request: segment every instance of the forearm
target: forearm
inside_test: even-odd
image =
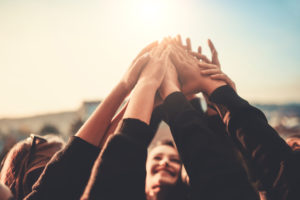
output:
[[[219,111],[222,118],[226,125],[228,132],[241,150],[246,158],[251,162],[255,172],[258,177],[262,182],[266,190],[270,190],[286,178],[282,175],[287,172],[286,165],[291,154],[291,150],[282,138],[278,134],[268,123],[263,113],[238,96],[234,90],[228,86],[217,89],[210,98],[211,101],[216,104],[216,107]]]
[[[157,88],[156,86],[151,84],[151,82],[144,81],[142,82],[138,82],[133,92],[123,117],[124,119],[128,118],[137,119],[144,122],[149,125],[152,111],[153,110],[154,100]]]
[[[105,137],[104,135],[101,141],[99,146],[100,148],[104,146],[109,136],[115,133],[116,133],[117,129],[120,125],[123,118],[125,112],[128,105],[128,101],[121,110],[115,115],[110,124],[107,130],[106,129]]]
[[[124,119],[119,133],[114,135],[109,139],[105,149],[103,151],[98,157],[93,168],[90,180],[81,199],[145,199],[145,165],[147,154],[147,148],[153,136],[152,131],[148,125],[141,121],[136,119]]]
[[[76,136],[77,136],[93,145],[98,146],[101,141],[105,135],[105,133],[110,124],[111,120],[115,114],[115,113],[125,98],[128,94],[128,91],[127,91],[122,83],[119,83],[103,101],[76,134]]]
[[[173,93],[168,96],[163,105],[165,114],[164,118],[169,125],[177,147],[190,178],[192,190],[197,198],[203,198],[218,199],[221,197],[227,199],[247,199],[244,197],[255,199],[256,195],[249,183],[246,174],[237,161],[228,144],[210,130],[205,123],[204,117],[193,108],[181,93]],[[218,190],[218,195],[212,192]]]

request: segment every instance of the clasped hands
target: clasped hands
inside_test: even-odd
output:
[[[211,60],[201,53],[201,47],[198,48],[198,52],[192,52],[190,39],[187,39],[187,44],[186,46],[182,44],[180,36],[175,37],[177,38],[165,38],[161,43],[154,42],[143,49],[134,60],[132,64],[123,78],[123,82],[126,86],[125,88],[130,92],[134,87],[137,84],[151,85],[151,87],[159,92],[156,98],[156,103],[158,98],[165,99],[170,94],[176,91],[181,91],[187,96],[201,92],[206,96],[208,96],[218,87],[228,84],[235,89],[235,85],[228,76],[225,75],[221,70],[217,52],[212,42],[208,39],[208,44],[210,48],[212,56]]]

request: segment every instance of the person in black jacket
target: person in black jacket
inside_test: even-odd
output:
[[[119,133],[112,136],[99,156],[96,162],[91,176],[89,182],[81,199],[146,199],[145,190],[145,177],[146,173],[145,164],[147,156],[147,148],[153,137],[153,129],[149,126],[155,98],[156,91],[160,86],[165,74],[168,57],[168,50],[164,50],[166,43],[162,43],[151,52],[151,58],[146,67],[144,68],[134,89],[123,117],[122,124]]]
[[[170,126],[182,160],[187,170],[190,180],[189,198],[194,199],[257,199],[257,195],[249,183],[246,174],[240,167],[225,144],[208,128],[204,120],[192,106],[181,92],[176,70],[170,59],[163,59],[170,48],[162,52],[160,45],[155,51],[154,55],[149,62],[142,73],[130,100],[124,115],[122,124],[118,134],[115,135],[110,139],[105,148],[98,158],[89,182],[82,199],[146,199],[145,188],[145,183],[146,173],[145,166],[147,154],[147,148],[153,136],[153,132],[149,124],[155,96],[158,89],[161,97],[164,101],[162,107],[164,115],[164,119]],[[201,81],[202,89],[210,95],[216,88],[226,84],[223,82],[218,82],[204,77]],[[195,85],[182,85],[186,90]],[[165,198],[158,195],[152,199],[161,199],[165,200]],[[161,191],[168,188],[160,187]],[[180,67],[186,67],[184,62]]]
[[[52,157],[56,152],[60,150],[64,147],[65,143],[59,136],[55,135],[47,135],[43,136],[43,137],[31,134],[31,136],[15,144],[12,148],[8,153],[5,158],[2,162],[2,167],[0,173],[0,180],[3,184],[7,185],[17,199],[22,199],[28,194],[32,191],[32,187],[41,174],[47,164]]]
[[[248,162],[249,167],[260,182],[261,188],[266,191],[267,199],[283,200],[298,199],[300,194],[300,175],[299,171],[300,163],[300,154],[298,149],[293,150],[288,145],[268,123],[264,114],[258,109],[251,105],[237,94],[234,88],[227,85],[218,88],[209,95],[209,100],[213,103],[224,123],[226,127],[227,132]],[[198,62],[198,66],[202,75],[209,76],[213,79],[223,80],[226,76],[221,72],[219,63]],[[189,74],[190,80],[192,80],[186,90],[192,91],[201,89],[201,85],[197,84],[198,81],[196,75]]]
[[[108,136],[107,133],[111,125],[112,119],[118,108],[126,97],[131,91],[135,84],[142,70],[149,60],[149,56],[148,52],[157,45],[157,42],[153,42],[142,50],[134,60],[129,68],[121,80],[111,92],[97,108],[90,118],[85,123],[76,134],[75,136],[71,137],[67,145],[51,159],[40,177],[33,187],[32,191],[25,199],[35,200],[60,199],[68,200],[79,199],[82,194],[90,175],[94,163]]]

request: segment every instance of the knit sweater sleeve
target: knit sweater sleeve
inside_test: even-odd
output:
[[[63,150],[60,151],[55,154],[46,166],[43,172],[33,187],[32,192],[24,199],[29,200],[37,200],[41,199],[45,200],[62,199],[79,199],[84,189],[90,175],[90,172],[95,161],[98,155],[100,150],[96,147],[90,144],[78,137],[73,136]]]
[[[172,134],[185,167],[190,178],[190,181],[193,199],[257,199],[257,196],[253,189],[250,185],[244,170],[240,166],[237,162],[231,150],[227,143],[223,141],[208,128],[203,115],[199,114],[186,99],[183,94],[179,92],[176,92],[169,95],[165,100],[163,105],[165,121],[169,124]]]
[[[123,122],[119,133],[110,138],[103,151],[96,160],[89,183],[81,199],[106,199],[110,200],[129,199],[145,199],[145,177],[146,175],[145,166],[147,154],[147,148],[153,136],[153,131],[148,125],[141,121],[136,119],[125,119]]]
[[[299,174],[300,159],[299,153],[293,152],[290,148],[274,129],[269,125],[265,116],[260,110],[252,106],[246,101],[237,95],[237,94],[230,86],[222,86],[214,91],[209,99],[215,104],[221,115],[229,133],[232,138],[238,145],[246,159],[250,161],[256,176],[260,181],[265,189],[269,194],[272,199],[294,199],[292,198],[299,190],[300,181]]]

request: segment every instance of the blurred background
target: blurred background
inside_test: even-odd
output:
[[[0,0],[0,151],[5,152],[13,144],[33,132],[39,134],[54,133],[62,135],[65,139],[74,134],[121,77],[138,52],[145,46],[155,40],[160,40],[166,36],[175,36],[180,33],[182,38],[190,37],[194,51],[200,44],[205,54],[210,55],[207,43],[208,37],[213,41],[218,51],[223,71],[229,75],[235,82],[240,95],[264,111],[271,125],[276,128],[282,137],[300,133],[300,2],[296,0],[246,0],[242,1],[226,0],[108,0],[91,0],[87,1],[73,0]],[[167,127],[163,124],[161,132],[168,132]]]

